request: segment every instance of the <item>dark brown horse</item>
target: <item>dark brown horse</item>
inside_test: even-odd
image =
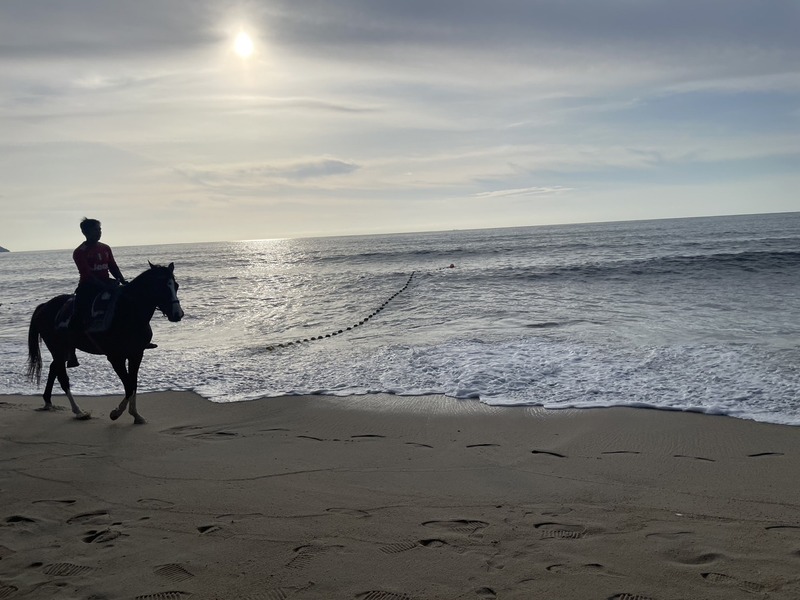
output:
[[[136,410],[136,395],[139,370],[145,349],[151,341],[152,333],[149,323],[157,308],[172,322],[180,322],[184,314],[177,296],[178,284],[174,277],[174,264],[170,263],[168,267],[153,265],[120,290],[111,322],[106,331],[96,333],[74,332],[56,325],[59,312],[71,296],[60,295],[37,307],[31,319],[28,338],[29,353],[28,362],[28,379],[39,384],[41,379],[42,361],[40,350],[40,337],[44,342],[53,357],[50,367],[43,396],[45,404],[40,410],[52,410],[51,396],[56,377],[71,404],[72,411],[77,419],[87,419],[91,416],[79,408],[70,391],[66,365],[72,346],[88,353],[106,356],[123,384],[126,395],[119,406],[111,412],[110,418],[115,421],[127,408],[137,424],[146,423]]]

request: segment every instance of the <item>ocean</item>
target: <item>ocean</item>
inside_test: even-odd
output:
[[[171,324],[158,313],[152,323],[159,349],[147,351],[140,375],[140,391],[193,390],[216,403],[304,394],[355,395],[385,393],[403,396],[444,395],[470,402],[562,408],[627,406],[702,412],[775,423],[800,425],[800,213],[775,214],[363,236],[114,247],[113,231],[105,237],[128,280],[154,263],[174,262],[185,319]],[[73,291],[78,278],[70,250],[0,253],[0,393],[38,394],[42,391],[25,380],[27,326],[35,306],[53,296]],[[78,394],[121,394],[122,387],[105,359],[80,353],[82,367],[69,370],[73,389]]]

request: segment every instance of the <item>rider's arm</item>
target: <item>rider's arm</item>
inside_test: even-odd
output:
[[[127,283],[114,259],[113,254],[109,247],[109,259],[108,263],[109,271],[116,280],[123,284]]]

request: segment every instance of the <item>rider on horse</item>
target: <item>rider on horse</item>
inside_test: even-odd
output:
[[[79,284],[75,291],[75,311],[70,323],[70,329],[74,332],[82,332],[88,323],[93,301],[102,292],[115,289],[118,285],[127,283],[114,259],[111,247],[99,241],[102,234],[101,223],[95,219],[84,218],[79,225],[86,240],[73,251],[73,259],[78,269],[80,277]],[[73,349],[70,355],[67,366],[72,367],[79,365]],[[110,278],[109,273],[115,278]]]

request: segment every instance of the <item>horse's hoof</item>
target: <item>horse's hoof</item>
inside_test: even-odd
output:
[[[91,414],[87,412],[82,412],[75,415],[75,419],[83,421],[84,420],[90,420],[91,418]]]
[[[134,424],[140,425],[142,424],[146,424],[147,422],[145,419],[138,415],[134,417]]]
[[[113,420],[117,420],[121,414],[121,413],[122,412],[115,409],[111,411],[110,416],[110,418],[113,422]]]
[[[47,404],[47,405],[33,409],[36,411],[39,412],[49,412],[54,411],[54,406],[51,404]]]

